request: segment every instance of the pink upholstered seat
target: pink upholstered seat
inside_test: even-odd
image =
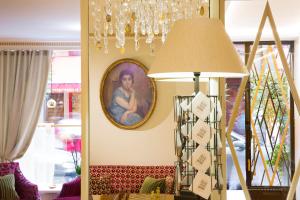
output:
[[[98,177],[102,176],[109,175],[111,179],[111,187],[112,185],[111,192],[116,193],[123,191],[134,193],[138,193],[144,180],[148,176],[155,178],[165,178],[166,176],[170,176],[174,177],[175,173],[175,166],[137,166],[115,165],[91,165],[90,168],[90,177]]]
[[[19,167],[19,163],[15,162],[11,162],[9,163],[0,163],[0,176],[2,176],[8,174],[14,174],[15,178],[15,185],[16,191],[19,196],[21,200],[39,200],[40,198],[40,196],[38,190],[38,186],[34,184],[33,184],[26,179],[22,173]]]
[[[62,189],[60,193],[56,199],[54,200],[80,200],[81,188],[81,179],[79,175],[78,177],[77,177],[71,181],[63,184]]]

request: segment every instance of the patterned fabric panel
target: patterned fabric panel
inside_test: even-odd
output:
[[[110,194],[111,192],[111,181],[110,176],[104,175],[105,176],[94,177],[90,177],[89,184],[90,191],[90,195],[105,194]]]
[[[91,165],[90,168],[90,177],[99,177],[105,175],[110,175],[111,181],[111,193],[117,193],[123,191],[134,193],[138,193],[145,178],[148,176],[159,179],[160,178],[165,178],[168,176],[175,177],[175,166],[135,166],[113,165]]]

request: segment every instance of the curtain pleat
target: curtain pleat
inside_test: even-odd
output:
[[[0,161],[11,161],[22,157],[26,151],[30,143],[37,124],[46,88],[50,63],[51,51],[27,51],[0,51],[0,121]]]

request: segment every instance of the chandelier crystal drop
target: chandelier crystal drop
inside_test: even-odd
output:
[[[126,37],[132,37],[134,40],[135,50],[138,50],[140,45],[140,39],[145,37],[145,41],[148,45],[152,44],[155,38],[159,37],[163,43],[164,43],[171,26],[179,19],[188,19],[197,16],[204,16],[208,17],[208,0],[90,0],[90,5],[92,21],[92,29],[95,45],[98,47],[103,47],[105,53],[108,53],[108,37],[115,37],[116,39],[115,47],[124,49]]]

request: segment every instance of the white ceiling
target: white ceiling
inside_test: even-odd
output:
[[[35,40],[58,41],[80,41],[80,0],[0,0],[0,40]],[[263,11],[266,0],[231,0],[226,2],[226,29],[233,40],[254,40]],[[270,5],[276,22],[279,34],[282,39],[294,39],[300,36],[300,0],[269,0]],[[269,34],[264,34],[265,38],[269,38],[271,34],[270,30],[264,30]]]
[[[0,40],[35,40],[58,41],[80,41],[80,0],[0,0]]]
[[[263,13],[266,2],[266,0],[231,0],[226,2],[226,11],[225,22],[227,31],[233,40],[237,41],[240,40],[255,40],[256,32],[257,34],[259,24]],[[295,39],[300,36],[300,0],[269,0],[269,2],[280,38],[283,40]],[[268,22],[263,32],[263,37],[266,39],[273,39],[272,34],[270,27]]]

